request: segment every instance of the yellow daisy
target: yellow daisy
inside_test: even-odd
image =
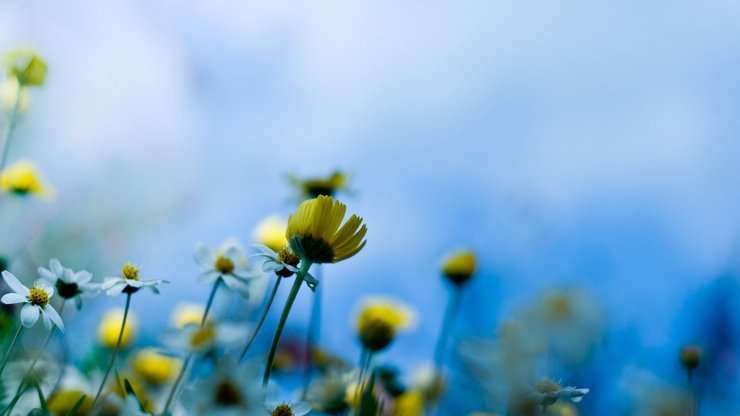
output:
[[[19,161],[5,168],[0,174],[0,190],[22,196],[29,194],[35,194],[41,196],[49,196],[53,193],[51,187],[43,182],[39,173],[34,164],[28,161]]]
[[[181,360],[161,354],[157,349],[151,348],[146,348],[136,352],[131,361],[131,366],[136,375],[146,382],[156,385],[164,384],[175,377],[181,366]]]
[[[306,261],[313,263],[335,263],[351,257],[360,251],[366,244],[365,236],[367,229],[360,217],[353,215],[340,227],[346,213],[346,205],[327,196],[320,196],[317,198],[308,200],[303,202],[289,218],[286,232],[286,236],[293,251]]]
[[[257,225],[253,233],[253,238],[258,242],[277,252],[283,248],[287,243],[285,232],[287,225],[284,219],[274,215],[265,218]]]
[[[336,171],[326,177],[321,177],[302,179],[292,175],[288,176],[289,181],[300,190],[302,198],[315,198],[319,196],[334,196],[338,191],[347,190],[347,175],[341,171]]]
[[[365,300],[358,316],[356,324],[358,336],[364,347],[371,351],[379,351],[387,347],[393,340],[397,332],[408,329],[414,325],[416,321],[416,313],[408,306],[400,302],[394,300],[382,298],[371,298]]]

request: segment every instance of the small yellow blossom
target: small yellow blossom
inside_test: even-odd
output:
[[[189,303],[180,303],[175,308],[171,316],[171,322],[174,327],[178,328],[182,328],[189,324],[193,324],[200,325],[205,310],[205,306],[201,304]]]
[[[420,391],[414,390],[410,390],[400,395],[395,401],[393,407],[392,416],[422,416],[424,413],[424,396]]]
[[[138,377],[147,382],[156,385],[160,385],[165,383],[172,379],[177,373],[181,366],[181,361],[177,359],[159,353],[157,349],[151,348],[146,348],[137,352],[132,359],[131,367]]]
[[[104,346],[111,349],[115,349],[121,327],[124,313],[122,309],[108,310],[101,320],[98,327],[98,338],[100,343]],[[121,348],[127,348],[132,344],[136,336],[138,324],[134,315],[130,311],[121,341]]]
[[[10,78],[1,85],[0,86],[0,108],[7,112],[11,111],[15,105],[16,99],[19,99],[17,114],[22,115],[27,111],[30,100],[30,94],[28,90],[24,88],[21,88],[16,78]]]
[[[289,176],[289,181],[301,191],[301,195],[304,199],[311,198],[315,198],[319,196],[335,196],[338,191],[347,190],[347,175],[339,171],[335,171],[330,175],[326,177],[321,177],[301,179],[293,175]]]
[[[50,186],[44,183],[37,169],[34,164],[28,161],[19,161],[5,168],[0,174],[0,190],[22,196],[29,194],[34,194],[43,197],[52,195],[52,190]]]
[[[282,218],[273,215],[265,218],[257,225],[253,233],[253,237],[255,241],[268,247],[277,252],[283,248],[287,243],[287,239],[285,233],[287,226],[287,222]]]
[[[20,48],[6,53],[3,58],[3,63],[8,74],[8,77],[17,79],[21,86],[39,86],[43,85],[47,72],[47,65],[32,49],[26,48]]]
[[[471,251],[456,251],[447,256],[443,263],[442,270],[443,274],[453,283],[459,285],[464,283],[472,277],[476,270],[476,255]]]
[[[368,228],[361,222],[363,218],[353,215],[340,227],[346,211],[346,206],[330,197],[320,195],[317,199],[305,200],[289,218],[286,236],[293,251],[303,259],[313,263],[335,263],[351,257],[360,251],[366,244],[365,235]]]
[[[60,390],[49,397],[47,404],[50,412],[54,415],[69,415],[76,404],[85,393],[78,390]],[[86,415],[90,412],[93,400],[89,393],[83,400],[81,405],[76,412],[71,415],[78,416]]]
[[[701,356],[701,351],[699,347],[695,345],[689,345],[682,348],[679,355],[679,359],[682,366],[689,371],[691,371],[697,368],[700,362]]]
[[[398,331],[407,329],[415,323],[416,317],[416,313],[409,307],[399,302],[382,298],[372,298],[365,301],[357,319],[356,325],[359,338],[364,347],[371,351],[379,351],[387,347],[392,341]]]

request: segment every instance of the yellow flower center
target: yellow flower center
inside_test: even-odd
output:
[[[290,406],[284,403],[282,403],[275,408],[272,413],[272,416],[293,416],[294,414]]]
[[[539,382],[537,386],[537,391],[544,394],[553,393],[558,392],[560,389],[560,385],[550,380],[544,380],[540,382]]]
[[[236,385],[230,380],[222,380],[217,386],[214,393],[214,400],[217,404],[225,406],[230,406],[237,405],[241,403],[241,395]]]
[[[139,269],[134,266],[130,263],[126,263],[122,268],[122,275],[125,279],[132,280],[139,280],[138,273],[139,275]]]
[[[556,294],[551,297],[548,304],[549,310],[554,317],[563,318],[569,316],[571,312],[571,302],[569,298],[565,295],[561,294]]]
[[[31,304],[36,305],[43,308],[49,303],[49,297],[46,291],[38,287],[32,287],[28,296],[28,300],[29,300]]]
[[[214,264],[214,269],[219,272],[223,274],[229,274],[233,272],[235,268],[235,266],[232,260],[226,257],[219,255],[216,260]]]
[[[291,250],[289,245],[285,245],[278,253],[278,260],[283,263],[296,267],[299,263],[299,257]]]
[[[200,348],[209,344],[215,339],[216,335],[216,330],[214,324],[207,324],[200,328],[199,328],[191,335],[190,340],[191,347],[196,348]]]

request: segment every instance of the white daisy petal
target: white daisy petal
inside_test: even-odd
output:
[[[239,279],[231,275],[224,275],[223,278],[224,281],[227,286],[228,287],[240,293],[243,297],[248,298],[249,296],[249,287],[246,283]]]
[[[228,258],[234,261],[238,260],[239,254],[240,256],[240,251],[238,247],[233,245],[229,245],[225,250],[224,249],[223,256]]]
[[[125,281],[121,281],[117,282],[105,292],[109,296],[116,296],[118,295],[128,286]]]
[[[39,267],[37,271],[41,279],[46,281],[50,283],[51,284],[55,283],[57,279],[57,277],[54,273],[47,269],[42,267]]]
[[[39,306],[28,303],[22,307],[20,315],[22,324],[26,327],[30,328],[36,323],[39,317],[40,310]]]
[[[295,416],[302,416],[308,414],[312,409],[311,405],[309,403],[305,402],[299,402],[291,404],[291,408]]]
[[[14,275],[6,270],[2,271],[2,276],[10,288],[15,292],[19,294],[27,297],[30,293],[29,289],[22,284],[20,282]]]
[[[45,313],[42,310],[41,316],[43,324],[43,326],[46,328],[44,329],[50,330],[52,327],[52,323],[49,316]]]
[[[112,287],[116,284],[122,281],[122,279],[117,277],[108,277],[101,285],[101,289],[106,290],[111,288]]]
[[[195,248],[194,259],[199,264],[203,267],[208,268],[212,267],[215,262],[216,258],[215,253],[209,247],[202,243],[198,243]]]
[[[19,294],[15,293],[9,293],[5,295],[0,300],[1,302],[5,304],[14,304],[28,302],[28,301],[27,297],[25,297]]]
[[[64,272],[64,269],[61,263],[58,259],[54,258],[50,260],[50,270],[57,276],[62,276]]]
[[[83,270],[74,274],[72,280],[76,283],[80,285],[85,284],[91,281],[93,277],[93,276],[90,272]]]
[[[47,286],[40,286],[41,289],[45,291],[48,297],[50,298],[54,295],[55,291],[53,287]]]
[[[54,308],[50,305],[46,305],[44,308],[44,315],[48,317],[59,329],[63,334],[65,331],[65,327],[61,317]]]
[[[222,275],[214,270],[208,270],[200,275],[198,278],[198,282],[201,283],[211,283],[213,282],[221,276]]]

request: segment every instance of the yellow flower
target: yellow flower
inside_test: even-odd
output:
[[[694,345],[687,345],[680,350],[679,359],[681,366],[689,371],[691,371],[697,368],[700,362],[701,356],[701,350],[698,346]]]
[[[476,270],[476,255],[471,251],[463,250],[452,253],[444,260],[442,270],[444,275],[453,283],[459,285],[464,283],[472,277]]]
[[[76,390],[59,390],[50,397],[47,404],[50,412],[54,415],[68,415],[80,399],[86,393]],[[91,409],[93,398],[87,395],[78,409],[73,415],[76,416],[87,415]]]
[[[3,58],[3,63],[7,71],[10,78],[16,78],[22,86],[39,86],[43,85],[47,70],[47,65],[32,49],[26,48],[20,48],[6,53]]]
[[[334,263],[352,257],[364,247],[366,243],[364,239],[367,229],[360,217],[353,215],[340,227],[346,211],[346,206],[330,197],[323,196],[303,202],[289,218],[286,232],[286,236],[293,251],[303,259],[312,263]]]
[[[14,78],[10,78],[0,86],[0,107],[6,111],[11,111],[14,106],[16,100],[20,94],[17,114],[24,114],[28,107],[30,99],[30,95],[28,90],[24,88],[20,88],[19,82]]]
[[[289,176],[289,181],[300,190],[301,194],[304,199],[311,198],[315,198],[319,196],[334,196],[338,191],[347,189],[347,176],[343,173],[339,171],[335,171],[331,175],[324,177],[301,179],[293,175]]]
[[[276,252],[280,250],[288,243],[285,234],[287,223],[281,218],[277,216],[269,216],[264,219],[258,224],[253,233],[253,238],[258,242],[270,248]]]
[[[387,347],[392,341],[398,331],[404,330],[409,328],[416,322],[416,313],[409,307],[397,301],[381,298],[372,298],[366,300],[358,316],[356,325],[359,338],[364,347],[371,351],[379,351]]]
[[[205,306],[201,304],[187,303],[180,303],[175,308],[172,314],[171,319],[172,325],[177,328],[183,328],[189,324],[193,324],[200,325],[205,310]]]
[[[0,190],[12,193],[18,195],[36,194],[40,196],[49,196],[53,193],[51,187],[43,183],[39,173],[34,164],[28,161],[20,161],[9,166],[0,173]]]
[[[115,348],[121,327],[124,313],[122,309],[108,310],[101,320],[98,327],[98,338],[100,343],[104,346],[111,349]],[[132,344],[136,335],[138,325],[135,317],[130,311],[121,341],[121,348],[127,348]]]
[[[149,383],[156,385],[164,384],[175,376],[181,367],[181,363],[179,359],[173,358],[159,353],[157,349],[151,348],[146,348],[137,352],[132,359],[132,369],[141,379]]]
[[[398,397],[395,401],[393,407],[392,416],[422,416],[424,413],[424,397],[421,392],[414,390],[409,390]]]

